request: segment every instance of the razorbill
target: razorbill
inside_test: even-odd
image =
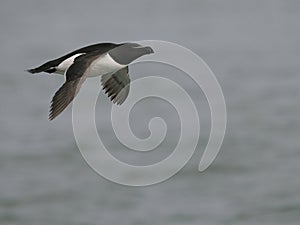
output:
[[[128,73],[128,65],[136,59],[144,55],[154,53],[153,49],[148,46],[142,46],[136,43],[123,43],[119,44],[111,43],[100,43],[81,48],[56,59],[47,62],[36,68],[26,70],[33,74],[43,72],[60,74],[65,76],[65,83],[61,86],[52,99],[50,108],[49,119],[52,120],[58,116],[72,101],[79,91],[80,87],[87,77],[101,76],[101,83],[104,90],[112,102],[119,105],[124,102],[128,95],[130,87],[130,79]]]

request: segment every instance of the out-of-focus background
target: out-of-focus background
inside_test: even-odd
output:
[[[300,2],[296,0],[280,0],[170,1],[85,1],[5,0],[0,2],[0,43],[1,47],[0,64],[0,225],[50,225],[54,224],[71,225],[121,224],[125,225],[226,224],[261,225],[298,225],[300,220],[300,119],[300,62]],[[170,78],[182,85],[192,97],[198,109],[201,122],[201,136],[197,150],[192,159],[180,173],[163,183],[149,187],[135,188],[122,186],[108,181],[94,173],[85,162],[77,148],[73,134],[70,108],[52,123],[47,120],[49,103],[54,93],[64,81],[62,77],[44,74],[33,76],[23,71],[77,48],[92,43],[110,41],[116,42],[140,40],[159,39],[177,43],[191,49],[205,60],[215,73],[223,89],[228,109],[228,125],[224,143],[216,161],[203,173],[197,173],[197,166],[207,141],[209,133],[209,110],[203,93],[186,75],[174,69],[161,65],[134,65],[131,69],[132,79],[155,74]],[[160,148],[148,154],[135,153],[123,148],[113,135],[109,119],[111,104],[102,93],[97,106],[97,125],[102,138],[113,154],[123,160],[137,164],[147,164],[165,157],[170,154],[178,138],[180,125],[177,114],[170,105],[158,99],[150,99],[140,102],[132,111],[134,118],[132,125],[134,131],[142,138],[148,135],[147,125],[150,118],[158,115],[165,119],[169,127],[167,139]]]

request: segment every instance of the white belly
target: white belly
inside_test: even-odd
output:
[[[76,54],[73,56],[65,60],[56,67],[56,69],[55,73],[62,74],[63,76],[65,72],[73,63],[75,61],[73,60],[84,53],[79,53],[81,54]]]
[[[101,76],[101,75],[114,73],[123,68],[127,66],[126,65],[122,65],[116,62],[111,58],[109,54],[104,54],[106,55],[101,56],[93,62],[88,70],[88,77],[92,77]],[[64,75],[66,70],[72,65],[75,59],[76,58],[85,53],[79,53],[81,54],[76,54],[73,56],[65,60],[56,67],[56,69],[55,73],[61,74]]]

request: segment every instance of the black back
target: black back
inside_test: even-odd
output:
[[[82,53],[89,53],[97,50],[98,54],[102,54],[112,49],[121,45],[123,44],[107,43],[97,43],[99,44],[95,44],[78,49],[65,55],[61,57],[47,62],[38,67],[33,69],[29,69],[28,72],[32,73],[36,73],[45,72],[52,73],[56,71],[55,67],[57,66],[65,60],[73,56],[74,55]]]

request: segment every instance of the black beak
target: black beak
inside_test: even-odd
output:
[[[151,47],[147,46],[143,48],[146,50],[147,54],[153,54],[154,52],[154,51]]]

